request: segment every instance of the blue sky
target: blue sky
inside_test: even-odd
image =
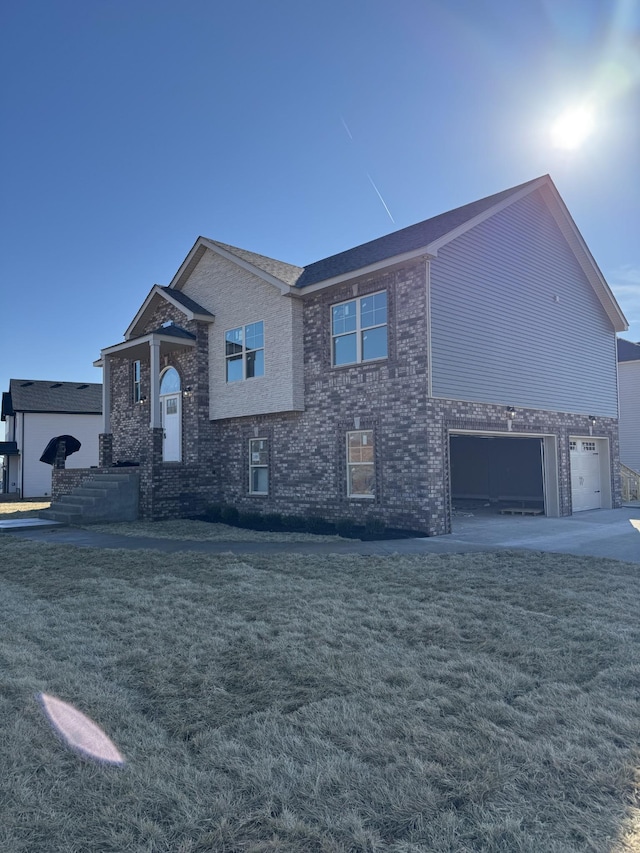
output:
[[[9,378],[100,381],[101,373],[91,365],[102,347],[117,343],[153,283],[167,284],[199,234],[301,265],[549,172],[632,325],[625,337],[640,342],[640,12],[638,0],[336,0],[313,4],[292,0],[207,0],[32,0],[4,4],[0,13],[0,44],[3,177],[0,204],[2,323],[0,338],[0,390],[7,390]],[[587,100],[595,107],[595,130],[580,148],[570,151],[553,148],[548,130],[560,111]]]

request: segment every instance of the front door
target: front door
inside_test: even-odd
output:
[[[163,461],[168,462],[181,461],[181,393],[161,396],[161,401],[162,423],[164,433],[163,438]]]

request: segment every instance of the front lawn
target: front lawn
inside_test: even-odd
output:
[[[638,771],[640,764],[640,589],[637,565],[559,555],[509,552],[415,557],[168,555],[151,551],[115,551],[39,545],[4,535],[0,540],[0,850],[34,853],[152,851],[246,853],[407,853],[485,851],[489,853],[619,853],[640,850]],[[73,752],[55,735],[36,698],[42,691],[70,703],[97,722],[126,759],[123,766],[100,764]]]
[[[50,507],[50,500],[43,500],[39,501],[29,500],[21,500],[19,501],[0,501],[0,521],[18,518],[37,517],[40,511]]]

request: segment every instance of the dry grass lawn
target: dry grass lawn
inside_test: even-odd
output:
[[[303,532],[278,532],[260,531],[232,526],[226,524],[184,519],[160,521],[136,521],[85,525],[86,528],[99,533],[113,534],[136,537],[162,538],[192,541],[259,542],[302,542],[325,541],[343,541],[342,537],[311,534]]]
[[[0,501],[0,520],[6,520],[14,518],[36,517],[39,511],[50,508],[50,501],[37,501],[26,500],[22,501]]]
[[[0,540],[0,850],[28,853],[128,852],[179,853],[442,853],[619,853],[639,850],[640,684],[640,588],[637,565],[559,555],[510,552],[415,557],[168,555],[152,551],[110,551],[35,544],[5,535]],[[96,721],[125,756],[125,766],[102,765],[74,753],[54,734],[35,697],[43,691],[69,702]]]

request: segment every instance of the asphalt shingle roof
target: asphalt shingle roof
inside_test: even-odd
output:
[[[11,379],[9,392],[10,404],[14,412],[37,412],[98,414],[102,413],[102,385],[98,383],[60,382],[36,380],[16,379]]]
[[[617,356],[619,362],[640,360],[640,343],[634,343],[621,338],[617,338]]]
[[[168,294],[176,301],[188,310],[195,313],[213,317],[214,315],[209,311],[198,303],[180,291],[172,288],[163,286],[161,289]]]
[[[313,263],[304,267],[289,264],[208,238],[203,238],[209,243],[226,251],[275,277],[286,284],[300,289],[338,276],[347,274],[398,255],[417,250],[435,241],[540,179],[535,179],[465,205]]]
[[[294,286],[300,277],[304,272],[304,268],[293,265],[265,256],[258,254],[214,240],[206,237],[207,242],[224,250],[245,261],[255,267],[260,269],[290,286]]]

